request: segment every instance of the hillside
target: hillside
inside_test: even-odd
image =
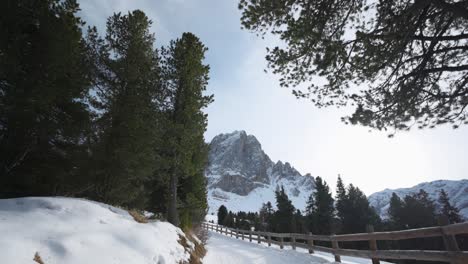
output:
[[[190,254],[178,241],[185,236],[181,230],[168,223],[158,221],[144,224],[136,222],[127,211],[101,203],[81,199],[65,198],[45,198],[32,197],[26,198],[0,200],[0,247],[1,263],[32,264],[36,251],[45,264],[117,263],[134,264],[181,263],[189,260]]]
[[[387,218],[387,211],[389,206],[389,202],[392,194],[394,192],[401,198],[407,195],[410,195],[416,193],[421,189],[427,192],[430,198],[437,202],[438,196],[441,189],[444,189],[447,193],[451,203],[457,207],[465,218],[468,219],[468,180],[461,180],[457,181],[451,180],[436,180],[438,181],[425,182],[409,188],[387,189],[373,194],[369,196],[370,204],[375,208],[382,218]]]

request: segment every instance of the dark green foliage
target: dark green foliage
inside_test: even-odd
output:
[[[77,190],[75,180],[79,175],[81,165],[87,161],[87,154],[83,142],[90,126],[90,115],[85,101],[91,82],[85,47],[80,29],[83,23],[76,15],[78,4],[73,0],[60,1],[56,0],[33,1],[17,0],[5,0],[0,3],[0,92],[0,198],[33,195],[46,195],[71,194]]]
[[[420,190],[418,193],[411,195],[406,195],[402,201],[396,194],[392,194],[392,196],[388,212],[392,225],[394,229],[406,229],[426,227],[437,225],[436,212],[435,206],[433,201],[429,199],[428,195],[424,190]]]
[[[462,222],[462,217],[460,216],[458,208],[457,208],[451,204],[447,194],[446,193],[443,189],[441,189],[438,200],[441,206],[442,206],[441,211],[441,215],[442,215],[448,218],[449,222],[449,223],[453,224]]]
[[[367,198],[361,190],[351,184],[345,189],[341,178],[338,177],[336,202],[337,206],[337,215],[340,221],[341,228],[340,233],[355,233],[366,232],[366,227],[370,224],[374,225],[379,223],[380,220],[374,209],[369,204]]]
[[[160,82],[159,60],[157,51],[153,48],[154,42],[154,36],[148,32],[151,22],[142,11],[134,11],[125,15],[115,14],[107,20],[107,33],[105,39],[101,40],[93,35],[95,30],[90,30],[89,37],[90,43],[97,52],[97,66],[99,78],[97,88],[96,108],[104,112],[98,120],[99,130],[99,140],[94,151],[96,164],[96,190],[97,198],[106,202],[114,204],[121,204],[131,207],[144,208],[147,200],[145,187],[151,178],[155,169],[155,140],[158,136],[156,126],[159,106],[157,99],[162,90]]]
[[[321,179],[321,177],[315,177],[315,185],[316,187],[315,192],[311,193],[307,205],[307,215],[309,226],[309,231],[315,234],[331,234],[335,208],[334,207],[334,201],[332,195],[326,182]]]
[[[224,222],[224,221],[228,214],[227,208],[223,205],[221,205],[218,210],[217,216],[218,218],[218,224],[222,225]]]
[[[401,199],[393,192],[390,202],[390,206],[388,210],[389,217],[388,230],[401,230],[435,226],[437,225],[437,220],[434,202],[428,198],[428,195],[425,191],[421,190],[417,193],[412,195],[408,195]],[[444,246],[441,238],[427,238],[425,239],[412,239],[399,241],[395,241],[391,243],[387,243],[390,248],[409,249],[443,250]],[[425,263],[420,261],[405,260],[401,263],[409,264],[418,263]]]
[[[225,226],[229,226],[230,227],[234,226],[234,215],[231,210],[230,212],[229,210],[229,212],[224,219],[222,224]]]
[[[404,1],[400,0],[358,1],[327,0],[319,1],[289,0],[240,0],[239,7],[242,11],[242,26],[259,34],[271,33],[278,36],[285,44],[268,50],[267,61],[274,73],[281,75],[281,85],[287,87],[306,83],[310,86],[305,90],[294,90],[295,96],[310,98],[318,107],[349,104],[356,107],[353,115],[343,119],[347,122],[368,126],[378,129],[410,129],[413,125],[422,128],[451,123],[454,127],[467,122],[468,88],[468,64],[465,59],[468,55],[468,34],[464,31],[468,25],[468,1]]]
[[[208,81],[209,66],[202,63],[207,49],[196,36],[190,33],[184,33],[181,38],[171,42],[168,48],[162,50],[162,72],[168,95],[169,106],[167,110],[169,122],[164,135],[164,154],[167,158],[167,173],[169,180],[168,220],[175,225],[179,225],[178,214],[178,195],[179,181],[198,176],[199,181],[201,181],[206,161],[207,149],[203,136],[207,125],[207,115],[201,111],[213,101],[213,97],[204,95]],[[206,211],[206,193],[199,188],[193,192],[193,198],[198,197],[205,206]]]
[[[85,197],[129,208],[146,209],[160,213],[171,212],[169,219],[175,224],[179,224],[179,208],[182,227],[189,228],[192,224],[202,222],[207,210],[205,171],[208,149],[203,137],[207,124],[207,116],[202,111],[212,100],[212,96],[203,96],[208,80],[209,67],[203,63],[206,48],[195,35],[187,33],[160,52],[155,47],[155,38],[150,32],[151,21],[143,12],[138,10],[124,14],[118,13],[108,18],[105,38],[100,37],[96,28],[89,28],[85,39],[80,28],[85,24],[75,15],[79,8],[75,0],[13,1],[7,0],[0,3],[0,107],[0,198],[33,195],[64,195]]]
[[[277,210],[274,215],[273,220],[272,226],[274,231],[280,233],[295,232],[296,228],[294,220],[294,214],[296,210],[288,196],[285,192],[283,185],[280,189],[275,192]]]
[[[394,225],[393,228],[397,229],[399,224],[400,226],[402,222],[401,216],[402,218],[402,212],[404,204],[400,197],[398,196],[394,193],[392,193],[392,196],[390,200],[390,205],[388,211],[389,218],[390,222]]]
[[[271,202],[268,201],[267,203],[264,203],[260,209],[259,214],[259,221],[261,226],[260,230],[270,230],[273,219],[274,214],[275,212],[272,206]]]

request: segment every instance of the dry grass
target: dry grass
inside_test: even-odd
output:
[[[38,252],[36,252],[33,259],[34,261],[40,264],[45,264],[41,258]]]
[[[141,223],[148,223],[148,219],[141,213],[136,210],[133,209],[128,211],[131,216],[133,217],[136,222]]]
[[[182,236],[179,235],[179,240],[178,242],[184,247],[186,251],[190,253],[190,258],[188,264],[202,264],[202,259],[206,254],[206,250],[203,245],[204,244],[199,244],[196,239],[194,239],[190,233],[186,231],[186,237]],[[192,250],[188,244],[187,239],[188,238],[195,246],[196,247]]]

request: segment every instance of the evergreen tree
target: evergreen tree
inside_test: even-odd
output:
[[[159,104],[157,99],[162,90],[160,83],[160,70],[158,52],[153,48],[154,42],[154,37],[149,31],[151,22],[142,11],[137,10],[124,15],[118,13],[110,17],[107,22],[107,33],[104,41],[96,36],[95,29],[90,30],[88,40],[96,52],[96,69],[100,78],[97,84],[97,92],[96,107],[104,112],[98,121],[100,128],[100,141],[95,150],[97,185],[97,191],[98,199],[111,203],[140,208],[144,208],[149,192],[144,188],[150,180],[155,169],[155,146],[157,126],[157,120]]]
[[[447,193],[442,189],[441,189],[438,200],[441,206],[442,206],[441,210],[441,214],[447,217],[449,221],[451,224],[458,223],[462,222],[462,217],[460,216],[458,208],[457,208],[450,203]]]
[[[269,202],[262,204],[262,206],[259,212],[259,214],[260,222],[262,226],[262,230],[270,230],[272,223],[274,212],[275,212],[272,206],[271,202],[267,201]]]
[[[218,218],[218,224],[222,225],[223,224],[225,219],[228,214],[228,212],[227,208],[223,205],[221,205],[218,210],[217,216]]]
[[[214,97],[204,95],[208,81],[209,67],[202,63],[207,49],[196,36],[190,33],[184,33],[181,38],[171,42],[169,47],[163,50],[163,78],[168,91],[168,101],[170,105],[168,109],[168,123],[164,137],[165,141],[164,152],[168,165],[167,170],[169,181],[168,220],[175,225],[179,225],[179,201],[178,192],[180,180],[202,173],[205,162],[201,162],[207,157],[199,154],[206,150],[203,137],[207,123],[207,115],[201,111],[212,101]]]
[[[411,195],[405,196],[403,209],[401,215],[401,219],[402,223],[405,227],[409,229],[433,226],[437,224],[436,217],[435,207],[434,203],[428,196],[427,192],[421,189],[418,193]]]
[[[295,230],[295,224],[293,220],[293,216],[296,210],[293,205],[291,201],[285,192],[282,185],[281,188],[275,192],[277,210],[274,217],[274,228],[275,232],[284,233],[291,232]]]
[[[337,185],[336,190],[336,198],[335,196],[337,214],[339,218],[344,218],[344,214],[345,214],[347,210],[346,201],[346,189],[344,184],[340,175],[338,175]]]
[[[402,200],[395,194],[397,193],[392,193],[392,196],[390,200],[390,203],[388,211],[389,219],[393,229],[394,229],[404,228],[400,226],[402,222],[401,216],[403,208],[404,205]]]
[[[229,211],[223,222],[224,222],[223,225],[229,227],[233,228],[234,226],[234,215],[232,211]]]
[[[321,179],[321,177],[316,177],[315,182],[316,190],[310,195],[307,206],[307,216],[309,223],[309,230],[316,234],[329,234],[331,231],[331,225],[333,221],[334,213],[334,201],[332,195],[326,182]]]
[[[277,36],[282,40],[280,45],[268,49],[266,59],[272,72],[281,75],[280,84],[285,87],[296,87],[293,92],[296,96],[309,98],[319,107],[329,106],[354,105],[354,113],[344,121],[380,129],[409,130],[415,123],[420,128],[429,128],[446,123],[452,123],[455,128],[462,124],[467,124],[466,96],[468,92],[468,62],[467,35],[465,31],[468,20],[468,2],[460,0],[407,1],[352,1],[330,0],[325,1],[279,0],[272,1],[240,0],[239,7],[242,11],[241,21],[244,28],[260,35],[270,33]],[[323,76],[324,82],[319,84],[313,81],[316,76]]]
[[[367,198],[359,188],[351,184],[345,189],[341,179],[339,176],[337,187],[337,205],[336,203],[337,214],[340,221],[342,233],[354,233],[365,232],[368,224],[374,225],[380,222],[380,218],[375,211],[369,204]]]
[[[194,145],[197,141],[200,145],[196,146],[192,154],[192,173],[181,178],[178,190],[181,207],[181,213],[189,216],[188,223],[182,223],[180,227],[189,227],[194,223],[201,223],[206,215],[208,207],[207,198],[206,180],[204,172],[208,153],[208,145],[205,143],[202,134],[199,139],[194,142]]]
[[[86,102],[86,97],[92,81],[87,58],[87,50],[82,37],[81,28],[84,23],[76,15],[80,7],[75,0],[46,0],[40,1],[6,0],[0,2],[0,29],[2,33],[0,37],[0,198],[36,195],[45,195],[72,194],[75,190],[74,182],[79,176],[81,167],[87,160],[86,148],[83,144],[84,138],[90,127],[90,114]]]
[[[291,232],[298,233],[305,233],[307,229],[306,222],[304,217],[299,209],[296,209],[296,210],[293,217],[293,228],[291,231]]]

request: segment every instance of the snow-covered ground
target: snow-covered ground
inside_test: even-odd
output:
[[[276,201],[275,194],[276,186],[283,186],[289,195],[289,198],[297,209],[304,210],[306,206],[306,201],[307,201],[311,191],[308,191],[303,188],[300,188],[300,194],[296,196],[291,195],[292,190],[299,188],[291,182],[284,180],[280,180],[264,187],[259,187],[251,191],[248,195],[244,196],[229,192],[224,191],[218,188],[208,190],[208,195],[209,213],[216,213],[221,205],[225,205],[229,211],[236,212],[242,211],[247,212],[258,212],[264,202],[265,203],[270,202],[275,209],[276,207]]]
[[[209,231],[209,238],[206,246],[207,254],[203,260],[203,264],[280,264],[289,263],[300,264],[305,263],[309,264],[334,263],[334,258],[331,254],[319,252],[312,254],[308,254],[307,250],[303,249],[292,250],[289,246],[284,249],[280,249],[276,244],[269,247],[263,243],[258,245],[256,241],[250,242],[233,238],[211,231]],[[342,263],[353,264],[370,264],[373,262],[369,259],[342,256]],[[382,264],[389,264],[391,263],[381,261]]]
[[[82,199],[64,198],[32,198],[6,199],[0,201],[0,262],[10,264],[32,264],[36,251],[46,264],[80,264],[87,263],[106,264],[110,263],[117,264],[170,264],[188,260],[189,256],[182,245],[178,244],[179,236],[184,234],[181,230],[166,222],[155,222],[144,224],[138,223],[124,210],[104,204]]]

